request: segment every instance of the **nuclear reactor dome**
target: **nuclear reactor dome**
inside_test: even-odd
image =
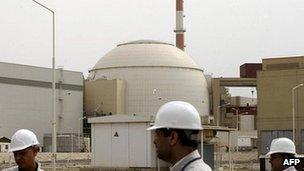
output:
[[[202,69],[198,67],[191,57],[189,56],[183,51],[170,44],[156,41],[146,40],[142,40],[121,44],[120,44],[101,58],[90,72],[89,77],[95,80],[100,78],[115,79],[120,79],[125,80],[127,84],[126,91],[126,114],[134,114],[155,115],[159,107],[163,104],[169,101],[176,100],[186,101],[194,105],[201,115],[209,115],[209,95],[207,87],[207,83]]]

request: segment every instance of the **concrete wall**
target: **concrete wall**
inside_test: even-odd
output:
[[[243,131],[251,131],[255,130],[255,117],[257,116],[253,115],[242,115],[240,116],[239,117],[239,129]]]
[[[261,137],[261,131],[279,131],[284,132],[292,130],[292,88],[297,85],[304,82],[304,69],[298,69],[302,66],[304,58],[295,57],[297,58],[293,58],[273,59],[263,60],[263,71],[258,71],[257,83],[258,103],[257,125],[259,134]],[[302,146],[300,142],[301,140],[300,129],[304,129],[304,106],[302,105],[304,102],[304,90],[302,86],[295,91],[295,111],[296,138],[297,152],[300,153],[304,152],[301,150]],[[262,141],[272,141],[261,138],[260,137],[259,142],[261,148],[261,144],[266,144]],[[298,63],[298,68],[288,69],[288,66],[295,66],[295,63]],[[271,65],[270,69],[267,67]],[[283,65],[286,63],[286,66]]]
[[[48,68],[35,67],[23,65],[4,63],[0,63],[0,118],[0,136],[11,137],[15,131],[22,128],[26,128],[34,131],[38,137],[41,144],[43,144],[43,135],[52,132],[52,82],[52,70]],[[56,73],[57,86],[56,91],[56,113],[58,114],[57,123],[59,133],[64,132],[72,133],[71,132],[77,133],[80,125],[79,118],[82,117],[83,109],[83,90],[83,76],[81,72],[63,71],[57,70]]]
[[[302,56],[298,56],[294,57],[287,57],[275,58],[271,58],[263,59],[262,64],[262,70],[278,70],[295,69],[304,68],[304,57]]]
[[[121,80],[116,80],[118,79],[113,80],[97,79],[99,80],[91,81],[86,81],[85,84],[85,109],[87,116],[91,116],[95,113],[104,114],[108,114],[111,112],[112,114],[125,113],[125,93],[126,85],[125,81]]]
[[[234,106],[255,106],[257,103],[257,99],[255,98],[244,97],[238,96],[233,96],[235,97],[231,97],[231,105]]]
[[[192,69],[182,68],[158,67],[125,67],[117,68],[101,69],[96,72],[95,79],[101,78],[105,77],[109,79],[121,79],[126,81],[126,114],[155,115],[160,106],[169,101],[178,100],[186,101],[194,105],[201,115],[209,115],[209,95],[207,87],[207,83],[202,71]]]

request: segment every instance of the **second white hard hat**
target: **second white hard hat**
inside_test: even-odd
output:
[[[283,153],[296,154],[296,150],[295,145],[293,141],[287,138],[283,137],[284,138],[279,138],[273,139],[271,143],[270,150],[270,151],[265,155],[269,157],[272,154],[279,153]]]
[[[187,129],[185,130],[202,130],[202,128],[200,116],[198,112],[195,108],[194,106],[189,103],[182,101],[171,101],[161,106],[156,115],[155,122],[154,126],[151,127],[146,130],[154,130],[162,128]]]
[[[32,131],[25,129],[20,129],[13,135],[11,139],[11,143],[9,152],[12,152],[22,150],[34,145],[39,145],[39,143],[36,136]]]

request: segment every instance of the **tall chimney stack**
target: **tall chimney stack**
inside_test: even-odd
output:
[[[184,44],[184,34],[185,30],[183,24],[184,13],[183,12],[183,0],[176,0],[176,29],[174,31],[176,34],[176,45],[179,49],[184,50],[185,45]]]

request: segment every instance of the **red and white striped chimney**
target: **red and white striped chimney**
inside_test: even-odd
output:
[[[177,47],[182,50],[184,50],[185,45],[184,44],[184,33],[185,31],[183,23],[184,14],[183,11],[183,0],[176,0],[176,29],[174,31],[176,34],[176,47]]]

